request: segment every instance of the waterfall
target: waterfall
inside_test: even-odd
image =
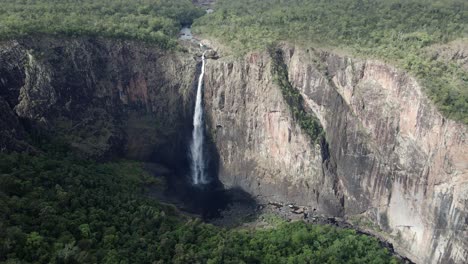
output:
[[[204,122],[203,118],[202,95],[203,81],[205,70],[205,65],[206,61],[205,56],[206,50],[202,56],[202,65],[201,72],[199,77],[193,121],[193,125],[192,140],[190,148],[191,155],[192,182],[196,185],[209,183],[206,175],[205,161],[203,153],[204,141]]]

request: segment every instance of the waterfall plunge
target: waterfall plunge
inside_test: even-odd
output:
[[[195,110],[193,120],[193,125],[192,140],[190,148],[191,154],[191,159],[192,181],[194,185],[204,184],[208,183],[206,172],[204,154],[203,156],[204,138],[204,124],[203,117],[202,96],[203,80],[205,72],[205,65],[206,61],[204,52],[202,56],[202,65],[201,72],[199,77],[198,84],[196,99]]]

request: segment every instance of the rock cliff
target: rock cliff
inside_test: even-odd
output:
[[[417,81],[407,74],[381,62],[355,59],[328,52],[285,45],[280,47],[290,84],[301,93],[307,113],[319,119],[325,132],[325,140],[319,142],[311,140],[298,123],[272,73],[272,59],[267,52],[249,54],[242,58],[223,57],[207,60],[204,97],[208,134],[219,156],[219,178],[226,187],[240,187],[263,201],[294,203],[324,215],[341,217],[393,242],[397,250],[418,263],[466,263],[468,259],[468,145],[466,141],[467,127],[444,118],[427,99]],[[187,143],[190,136],[194,87],[197,76],[197,61],[188,53],[164,52],[150,46],[133,42],[87,38],[73,39],[42,38],[0,42],[0,151],[36,151],[29,143],[31,135],[39,131],[64,138],[85,155],[97,158],[122,157],[163,162],[176,168],[186,163]]]
[[[445,119],[431,104],[416,81],[405,73],[378,61],[358,60],[321,51],[301,49],[283,45],[283,59],[287,66],[290,83],[299,90],[310,113],[320,120],[326,132],[326,144],[313,144],[295,121],[271,72],[271,58],[265,53],[253,53],[242,59],[223,59],[208,62],[205,96],[211,122],[211,132],[219,150],[221,162],[220,180],[228,186],[240,186],[265,201],[285,202],[305,205],[327,215],[341,216],[393,242],[398,250],[418,263],[465,263],[468,259],[468,147],[466,140],[467,126]]]
[[[141,43],[99,39],[57,39],[44,37],[37,39],[24,39],[0,43],[0,94],[1,122],[12,129],[0,129],[5,136],[0,142],[0,148],[12,150],[23,150],[30,147],[25,142],[25,127],[42,130],[56,137],[63,137],[84,155],[97,158],[124,157],[146,160],[156,157],[175,164],[184,160],[186,137],[190,136],[191,104],[192,85],[196,74],[196,61],[189,56],[178,56],[174,53],[166,53]]]
[[[326,53],[310,52],[288,48],[285,59],[289,65],[291,83],[299,89],[310,106],[320,118],[327,132],[331,156],[336,162],[339,181],[345,194],[344,207],[346,215],[363,214],[379,225],[380,229],[392,236],[401,251],[406,251],[409,256],[421,263],[462,263],[467,261],[468,229],[468,145],[466,141],[467,127],[444,118],[427,99],[417,81],[406,74],[388,65],[374,61],[361,61]],[[314,66],[314,57],[322,69]]]

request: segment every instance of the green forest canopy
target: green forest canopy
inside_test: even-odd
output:
[[[140,163],[124,161],[102,164],[70,157],[63,153],[33,156],[25,154],[0,154],[0,263],[182,263],[275,263],[400,263],[387,250],[381,247],[375,238],[358,234],[354,231],[327,226],[306,224],[302,222],[281,224],[275,228],[261,230],[225,229],[202,223],[201,221],[181,216],[174,207],[161,204],[145,195],[145,186],[158,183],[144,172]]]
[[[359,56],[380,58],[395,64],[409,71],[421,81],[429,96],[446,116],[468,124],[468,73],[458,65],[440,60],[427,51],[429,46],[446,42],[468,37],[468,2],[464,0],[263,0],[219,0],[213,13],[196,20],[194,26],[195,33],[201,33],[217,38],[241,54],[254,49],[263,49],[267,46],[282,41],[293,42],[303,46],[334,47],[350,51]]]
[[[0,7],[0,38],[4,39],[42,33],[56,35],[78,36],[82,35],[111,37],[136,39],[154,43],[163,48],[173,48],[177,45],[176,38],[181,25],[191,24],[194,19],[204,14],[203,10],[195,7],[190,0],[2,0]]]

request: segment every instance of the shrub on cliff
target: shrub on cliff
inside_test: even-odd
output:
[[[271,70],[274,77],[274,80],[280,88],[284,98],[290,109],[293,116],[297,121],[301,127],[309,136],[312,142],[320,144],[326,135],[320,122],[313,112],[310,113],[306,112],[302,95],[300,93],[297,89],[293,87],[289,80],[287,67],[284,62],[282,50],[274,46],[270,46],[268,49],[272,62]]]

